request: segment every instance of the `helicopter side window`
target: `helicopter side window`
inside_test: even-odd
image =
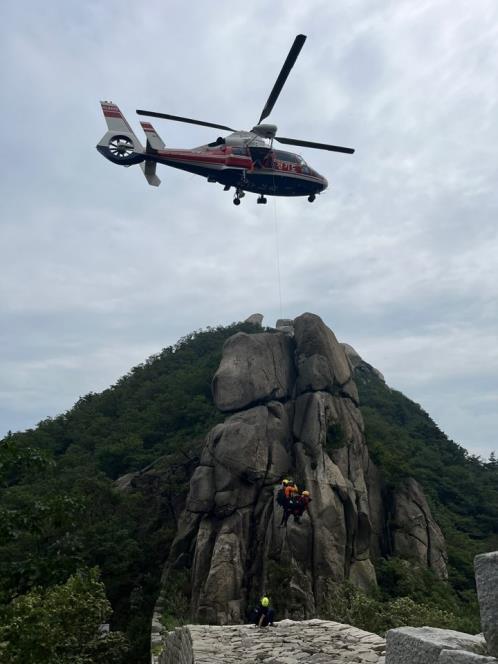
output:
[[[309,174],[310,170],[303,158],[299,155],[293,153],[281,151],[276,151],[275,154],[276,159],[283,163],[282,170],[289,170],[300,173]],[[293,166],[288,165],[292,164]]]
[[[247,154],[247,150],[246,148],[238,147],[233,147],[232,150],[232,154],[237,155],[242,155],[246,156]]]

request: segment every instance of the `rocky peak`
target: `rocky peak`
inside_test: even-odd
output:
[[[364,589],[376,583],[373,561],[382,554],[408,552],[421,564],[431,567],[442,577],[446,575],[444,541],[418,485],[411,484],[393,496],[386,490],[380,473],[369,457],[350,355],[319,317],[308,312],[292,321],[293,336],[279,330],[249,335],[240,332],[226,341],[221,361],[213,380],[213,398],[220,410],[231,414],[208,434],[200,462],[191,480],[189,496],[171,552],[167,568],[189,568],[192,582],[192,619],[215,624],[239,623],[244,620],[248,605],[264,592],[276,594],[285,584],[287,618],[308,619],[320,614],[331,600],[334,584],[347,579]],[[275,501],[279,483],[286,476],[292,476],[301,488],[310,490],[312,501],[300,524],[289,521],[287,527],[279,527],[282,511]]]
[[[385,379],[382,373],[377,369],[371,365],[364,361],[357,351],[350,345],[346,343],[340,343],[343,348],[353,369],[356,369],[360,367],[371,371],[381,380],[385,383]]]
[[[253,313],[255,314],[250,315],[244,322],[252,324],[261,327],[263,322],[264,317],[262,314],[258,313]]]

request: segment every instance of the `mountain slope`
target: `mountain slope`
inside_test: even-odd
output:
[[[218,366],[224,341],[238,331],[261,332],[258,326],[242,324],[195,333],[137,366],[105,392],[83,396],[68,413],[41,422],[35,429],[7,436],[0,445],[41,450],[50,462],[46,466],[12,470],[0,488],[0,509],[16,516],[11,529],[0,533],[0,607],[37,584],[48,586],[65,581],[78,567],[99,565],[115,613],[113,627],[125,629],[135,646],[131,661],[147,662],[147,633],[162,565],[166,560],[205,434],[222,419],[211,399],[211,380]],[[362,361],[355,370],[369,451],[393,486],[409,475],[420,481],[448,543],[450,582],[464,601],[471,597],[473,587],[472,558],[475,553],[498,548],[498,466],[493,460],[485,464],[448,439],[418,405],[386,386],[371,367]],[[410,583],[391,566],[381,571],[379,577],[392,595],[424,593],[432,581],[415,576]],[[118,490],[113,480],[127,473],[135,473],[120,485],[129,487],[127,491]]]
[[[34,456],[39,462],[7,467],[7,476],[4,483],[0,475],[0,614],[13,598],[28,592],[34,586],[48,587],[65,582],[78,568],[99,566],[114,612],[112,628],[125,630],[133,646],[129,661],[148,662],[150,621],[162,567],[169,549],[204,435],[221,418],[211,399],[211,379],[218,365],[224,341],[237,331],[254,332],[262,328],[249,324],[234,324],[191,334],[134,368],[114,385],[99,394],[91,393],[83,397],[67,413],[42,421],[36,428],[8,435],[0,444],[0,472],[10,457]],[[114,482],[117,477],[146,468],[132,480],[136,490],[126,491],[118,489]]]
[[[498,544],[498,466],[493,458],[487,463],[472,455],[448,438],[421,407],[398,391],[389,388],[375,370],[362,360],[355,368],[355,379],[360,393],[361,409],[365,422],[367,440],[370,452],[383,471],[389,483],[396,485],[405,477],[414,477],[424,488],[435,517],[442,529],[448,546],[450,583],[457,590],[463,592],[473,589],[473,557],[478,553],[495,549]]]

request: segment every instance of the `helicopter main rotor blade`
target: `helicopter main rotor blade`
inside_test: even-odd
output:
[[[202,121],[189,118],[156,112],[136,109],[137,114],[151,117],[155,117],[170,120],[192,124],[204,126],[212,128],[217,128],[223,130],[234,132],[236,130],[224,125]]]
[[[325,150],[338,152],[350,154],[354,154],[355,150],[350,148],[321,143],[314,142],[282,137],[276,135],[274,139],[278,142],[283,144],[299,146]]]
[[[299,34],[301,35],[297,35],[284,63],[279,75],[271,92],[259,119],[258,124],[270,114],[278,98],[290,72],[297,59],[306,39],[305,35]]]

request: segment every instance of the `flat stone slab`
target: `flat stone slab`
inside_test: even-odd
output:
[[[214,626],[204,625],[186,625],[192,639],[193,661],[196,664],[384,664],[385,640],[374,634],[336,622],[314,619],[306,621],[283,620],[275,623],[274,627],[261,628],[251,625]]]
[[[486,655],[486,644],[482,635],[475,636],[455,631],[426,627],[418,628],[404,627],[388,631],[386,637],[386,664],[439,664],[439,658],[442,651],[462,651],[482,655]]]
[[[466,651],[444,650],[439,654],[438,664],[489,664],[498,663],[497,659],[493,657],[485,656],[480,655]]]

